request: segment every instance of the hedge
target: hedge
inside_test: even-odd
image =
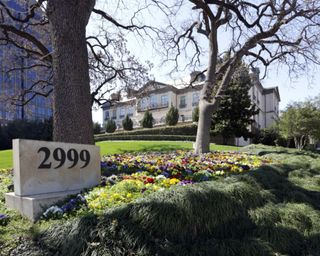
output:
[[[155,140],[160,141],[164,140],[173,141],[194,141],[196,140],[196,136],[194,135],[134,135],[121,135],[111,134],[113,135],[99,136],[95,136],[95,141],[117,140]]]
[[[105,134],[95,135],[96,140],[102,140],[99,138],[103,137],[104,138],[108,136],[116,136],[114,135],[121,136],[142,135],[190,135],[195,136],[197,132],[197,125],[191,123],[191,124],[172,126],[157,127],[146,129],[138,129],[130,131],[118,131],[112,134],[113,135]]]

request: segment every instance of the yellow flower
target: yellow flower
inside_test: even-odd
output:
[[[180,180],[176,178],[171,178],[169,182],[171,184],[169,185],[174,185],[180,182]]]

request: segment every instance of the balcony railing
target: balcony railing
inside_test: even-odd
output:
[[[198,106],[199,102],[199,101],[195,102],[192,102],[192,106]]]
[[[179,108],[185,108],[187,106],[186,103],[183,103],[179,105]]]
[[[137,111],[140,112],[148,110],[159,109],[163,108],[167,108],[169,105],[168,101],[167,103],[152,103],[151,105],[147,106],[140,106],[138,105]]]

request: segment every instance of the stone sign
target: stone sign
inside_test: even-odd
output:
[[[100,148],[93,145],[73,144],[69,143],[51,142],[27,140],[15,139],[13,143],[14,193],[6,193],[6,202],[9,207],[17,209],[23,214],[34,220],[42,209],[44,205],[48,205],[63,198],[68,195],[78,193],[81,189],[92,187],[100,183]]]

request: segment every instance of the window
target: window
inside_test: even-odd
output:
[[[168,106],[169,105],[168,102],[168,95],[162,95],[161,98],[161,106],[164,107]]]
[[[179,108],[185,108],[186,106],[186,96],[184,95],[185,96],[181,96],[180,99],[180,103]]]
[[[112,119],[116,119],[117,117],[116,109],[115,108],[112,112]]]
[[[109,120],[110,116],[109,115],[109,111],[105,111],[105,115],[104,120]]]
[[[123,106],[120,110],[120,118],[124,118],[125,114],[125,109]]]
[[[157,96],[155,95],[151,95],[150,98],[150,107],[156,107],[157,105]]]
[[[146,98],[142,98],[140,101],[140,106],[141,110],[143,110],[147,108],[147,102]]]
[[[193,93],[192,107],[193,106],[194,106],[198,105],[199,101],[199,93],[197,92],[198,93]]]
[[[128,117],[129,116],[133,116],[134,108],[131,106],[129,106],[127,112]]]

